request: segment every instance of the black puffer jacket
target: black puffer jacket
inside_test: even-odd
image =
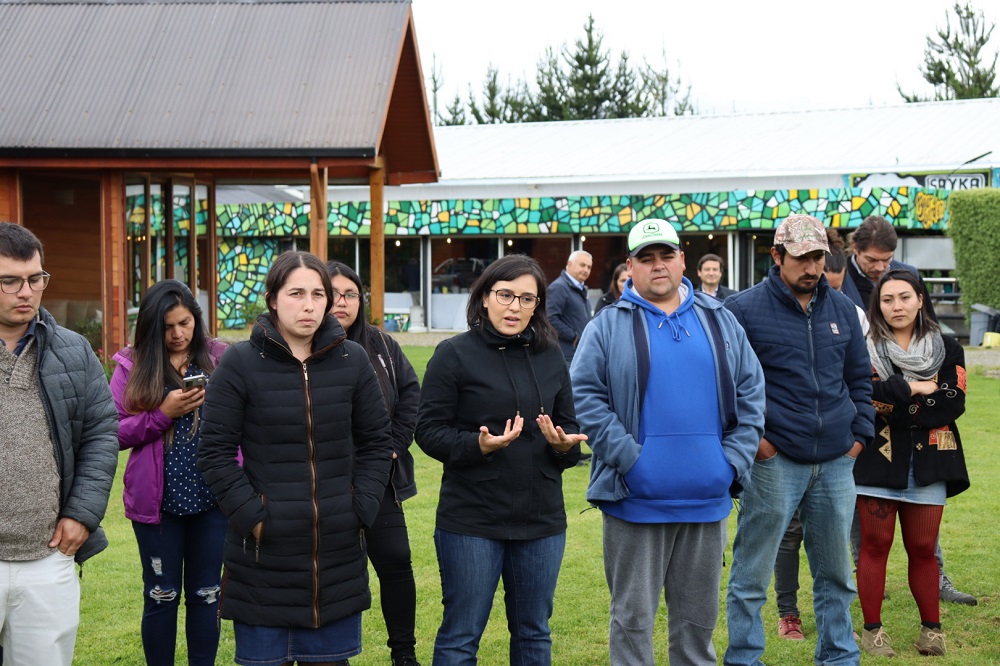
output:
[[[956,421],[965,411],[966,375],[963,347],[950,336],[944,335],[945,358],[935,380],[939,387],[933,394],[910,396],[910,386],[901,374],[895,374],[883,381],[873,372],[873,402],[876,411],[875,442],[859,455],[854,470],[855,482],[860,485],[899,489],[907,488],[911,461],[917,486],[925,486],[940,481],[945,481],[948,498],[957,495],[970,487],[963,446]]]
[[[343,328],[330,316],[316,334],[313,355],[304,363],[297,361],[265,313],[258,318],[249,342],[239,343],[228,350],[210,379],[203,411],[199,467],[230,521],[224,552],[225,571],[220,616],[256,626],[319,627],[370,607],[366,560],[361,531],[377,514],[390,469],[392,446],[388,415],[371,365],[363,348],[345,339]],[[252,536],[253,526],[264,522],[259,545]],[[244,466],[236,464],[237,447],[241,447]]]
[[[580,456],[579,444],[565,454],[558,454],[546,441],[535,420],[542,410],[567,433],[579,433],[568,370],[560,349],[553,343],[544,351],[533,350],[525,336],[502,337],[487,323],[484,331],[477,328],[440,343],[427,367],[422,387],[415,441],[428,455],[444,463],[436,526],[446,531],[483,538],[521,540],[548,537],[566,530],[566,521],[561,478],[563,470],[576,464]],[[485,424],[493,435],[503,433],[506,421],[519,413],[525,419],[521,436],[506,447],[484,457],[478,444],[479,428]]]

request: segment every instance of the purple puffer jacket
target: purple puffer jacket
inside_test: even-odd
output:
[[[159,524],[164,487],[164,434],[173,421],[159,409],[136,414],[127,413],[123,405],[124,393],[132,367],[133,349],[127,346],[112,357],[118,364],[113,374],[110,384],[119,419],[118,437],[120,450],[132,449],[125,468],[123,497],[126,517],[137,522],[149,524]],[[205,338],[213,365],[217,365],[227,345],[215,339]]]

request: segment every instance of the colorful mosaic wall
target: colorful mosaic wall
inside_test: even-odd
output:
[[[263,294],[267,271],[281,250],[280,241],[275,238],[259,238],[247,239],[219,238],[219,275],[217,315],[221,327],[230,328],[243,326],[247,318],[244,310],[249,303],[255,303]]]
[[[921,188],[901,187],[897,188],[852,188],[797,190],[769,190],[660,195],[613,195],[609,196],[389,202],[385,222],[385,235],[429,234],[434,235],[489,234],[624,233],[637,221],[653,217],[669,220],[682,231],[697,232],[772,228],[785,217],[794,213],[808,213],[818,217],[831,226],[843,228],[857,227],[869,214],[883,215],[898,227],[909,229],[940,230],[945,228],[948,190],[925,190]],[[368,202],[337,202],[330,205],[330,235],[366,235],[370,224]]]
[[[222,205],[217,207],[218,225],[218,236],[247,237],[274,236],[279,237],[298,236],[307,237],[309,232],[309,223],[310,203],[269,203],[259,204]]]
[[[386,236],[431,235],[617,234],[627,232],[635,222],[652,217],[667,219],[685,232],[700,232],[772,229],[788,214],[804,212],[814,215],[833,227],[855,228],[870,214],[881,214],[901,228],[916,230],[942,230],[946,227],[948,190],[900,187],[896,188],[848,188],[801,190],[765,190],[684,194],[423,201],[389,201],[385,224]],[[219,322],[224,327],[242,326],[245,306],[260,296],[267,270],[287,238],[308,236],[309,203],[277,203],[218,206]],[[330,236],[364,236],[370,233],[369,202],[331,202],[328,218]],[[184,218],[188,202],[174,199],[175,233],[186,236],[191,221]],[[154,235],[162,230],[162,202],[153,201]],[[203,233],[208,208],[202,199],[196,214],[199,235]],[[176,246],[178,264],[185,265],[187,245],[179,241]],[[141,222],[141,202],[133,202],[131,222]]]

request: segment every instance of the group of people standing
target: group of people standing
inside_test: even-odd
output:
[[[667,221],[645,220],[628,233],[628,256],[594,316],[585,296],[591,255],[574,252],[561,276],[550,285],[536,260],[513,254],[491,263],[470,288],[466,331],[439,344],[420,384],[398,343],[365,321],[362,279],[346,265],[292,250],[277,257],[266,278],[266,312],[257,318],[249,340],[228,348],[206,335],[201,309],[186,285],[167,279],[150,288],[140,302],[134,346],[120,351],[109,391],[92,356],[78,358],[79,341],[54,324],[38,303],[49,278],[41,268],[41,244],[17,225],[0,225],[0,367],[5,375],[3,405],[35,406],[38,435],[64,454],[44,465],[3,428],[4,445],[31,484],[0,484],[0,510],[24,507],[25,492],[37,497],[30,516],[3,528],[0,566],[46,563],[36,575],[52,578],[106,545],[99,527],[114,471],[115,405],[119,448],[130,450],[123,495],[140,554],[144,600],[141,635],[147,663],[173,664],[180,598],[184,594],[189,664],[215,663],[221,618],[233,620],[237,664],[343,663],[361,651],[361,612],[371,605],[366,562],[375,567],[394,666],[417,666],[414,634],[416,594],[403,502],[416,493],[411,441],[443,466],[434,537],[442,586],[443,618],[434,642],[434,665],[474,664],[500,579],[504,584],[511,664],[551,664],[550,616],[567,537],[561,475],[580,461],[583,441],[594,451],[587,499],[602,512],[604,571],[610,594],[609,653],[614,665],[654,664],[653,627],[661,594],[667,602],[671,664],[716,664],[713,643],[729,517],[735,498],[741,506],[725,605],[730,636],[723,663],[760,665],[765,645],[761,612],[786,526],[798,518],[814,580],[818,663],[858,664],[849,608],[856,593],[848,544],[856,508],[861,535],[856,580],[864,618],[860,647],[883,657],[895,655],[880,616],[889,548],[898,515],[909,559],[910,585],[921,617],[915,645],[922,654],[944,655],[934,550],[945,500],[970,486],[955,420],[964,412],[965,376],[962,348],[936,326],[926,290],[912,269],[891,266],[891,253],[872,256],[880,275],[850,264],[870,282],[854,299],[833,289],[823,270],[837,249],[817,219],[793,214],[776,228],[770,274],[754,288],[728,295],[721,291],[722,260],[712,254],[699,261],[700,290],[684,277],[685,257],[677,232]],[[12,665],[31,662],[26,640],[41,641],[1,615],[4,654]],[[83,427],[81,443],[61,431],[46,430],[46,412]],[[50,663],[69,663],[78,614]],[[76,581],[55,582],[61,606]],[[862,224],[862,238],[882,223]],[[35,614],[56,612],[39,602]]]
[[[722,258],[705,254],[698,263],[699,288],[687,281],[683,249],[674,228],[665,222],[650,219],[635,226],[628,236],[628,260],[618,267],[592,321],[559,339],[572,344],[571,375],[580,430],[587,433],[594,458],[587,498],[604,514],[604,567],[611,595],[610,650],[612,664],[653,664],[652,629],[661,592],[668,607],[670,663],[716,664],[711,638],[718,612],[714,592],[720,583],[726,520],[734,497],[741,506],[725,605],[729,635],[724,664],[760,664],[765,645],[762,611],[773,569],[780,585],[788,581],[789,558],[794,556],[793,605],[798,575],[798,547],[804,540],[813,576],[817,638],[815,663],[857,663],[861,650],[883,656],[896,656],[880,620],[887,561],[898,514],[909,561],[909,582],[921,616],[913,646],[923,655],[944,655],[946,647],[939,615],[940,599],[975,604],[975,598],[956,591],[934,557],[944,501],[970,486],[956,420],[963,413],[966,384],[962,348],[938,328],[927,291],[914,268],[893,262],[896,234],[882,217],[869,217],[855,233],[854,256],[846,256],[840,236],[809,215],[792,215],[777,227],[771,252],[774,265],[763,282],[739,294],[721,285]],[[572,294],[586,276],[573,273],[590,258],[574,253],[557,284]],[[781,637],[804,639],[796,605],[778,623]],[[865,620],[860,636],[853,635],[850,606],[857,593]],[[852,524],[857,583],[852,575]]]

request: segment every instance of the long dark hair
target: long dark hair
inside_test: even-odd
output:
[[[608,291],[613,294],[616,298],[620,298],[622,294],[618,287],[618,281],[621,274],[627,270],[627,263],[621,263],[614,269],[610,285]]]
[[[194,320],[194,329],[189,350],[189,359],[207,375],[215,368],[208,351],[202,309],[188,287],[178,280],[168,279],[159,282],[151,287],[142,298],[137,315],[132,369],[124,393],[124,405],[131,414],[154,410],[162,403],[164,387],[175,389],[181,387],[182,377],[170,361],[165,342],[165,317],[174,308],[182,306],[189,310]]]
[[[886,272],[880,279],[874,289],[867,314],[870,325],[869,334],[874,343],[878,343],[886,340],[895,342],[895,334],[883,316],[880,305],[881,301],[881,290],[885,283],[893,280],[907,282],[913,289],[916,297],[923,298],[922,306],[915,321],[912,339],[916,341],[927,335],[941,331],[939,326],[929,315],[929,300],[924,294],[918,276],[908,269],[894,269]]]
[[[489,265],[471,286],[467,308],[467,323],[471,329],[482,326],[483,322],[488,321],[488,315],[483,304],[484,297],[490,296],[490,291],[497,282],[515,280],[524,275],[531,275],[537,283],[539,301],[536,305],[528,325],[534,334],[532,345],[535,349],[544,350],[556,339],[556,333],[548,319],[545,307],[546,303],[547,287],[545,275],[537,261],[525,254],[512,254],[503,257]]]
[[[357,318],[346,332],[349,339],[361,345],[365,350],[375,371],[389,414],[393,413],[397,391],[395,379],[395,370],[388,345],[379,329],[365,320],[365,291],[360,276],[351,268],[343,262],[332,260],[325,264],[329,277],[342,276],[353,282],[361,296]]]

